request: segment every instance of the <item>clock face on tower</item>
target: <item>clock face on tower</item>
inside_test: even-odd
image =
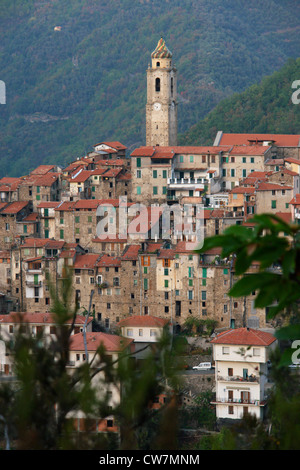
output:
[[[155,104],[154,102],[153,108],[156,112],[157,111],[161,109],[161,104],[157,102]]]

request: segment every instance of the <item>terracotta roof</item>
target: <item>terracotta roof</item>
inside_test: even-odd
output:
[[[89,170],[82,170],[81,172],[74,177],[73,177],[69,180],[71,184],[72,183],[81,183],[86,181],[93,173],[93,171]]]
[[[294,159],[296,158],[288,157],[290,158],[285,158],[284,161],[289,163],[293,163],[299,165],[300,165],[300,160]]]
[[[46,174],[55,168],[55,165],[40,165],[32,171],[31,172],[30,174],[35,175],[42,175]]]
[[[11,312],[8,314],[0,315],[0,324],[7,323],[33,323],[50,324],[54,324],[55,320],[51,313],[47,313],[17,312]],[[86,317],[82,315],[77,315],[76,318],[75,325],[81,325],[85,323]],[[66,320],[66,324],[71,324],[73,319]],[[92,315],[87,322],[90,323],[93,319]]]
[[[95,147],[103,144],[118,150],[125,150],[128,148],[121,143],[117,141],[104,141],[106,142],[101,142],[93,146]]]
[[[262,191],[279,190],[290,190],[294,189],[290,186],[286,186],[278,184],[273,183],[261,182],[260,184],[259,182],[257,189],[256,187],[256,191]]]
[[[141,245],[127,245],[124,250],[121,257],[122,260],[138,260],[138,255],[140,248],[141,250]]]
[[[108,233],[106,238],[104,238],[104,234],[102,234],[103,238],[95,237],[92,241],[96,243],[125,243],[127,242],[127,238],[120,238],[119,234],[117,234],[113,236],[112,235]]]
[[[98,160],[96,163],[96,167],[100,169],[101,167],[110,166],[123,166],[125,162],[124,159],[116,158],[117,159]],[[94,169],[93,171],[95,171]],[[104,171],[104,168],[103,169]]]
[[[106,254],[103,254],[100,259],[96,262],[96,266],[98,267],[121,266],[121,258],[117,257],[112,257]]]
[[[118,326],[128,326],[153,327],[158,327],[162,328],[167,325],[170,321],[169,319],[165,319],[149,315],[136,315],[134,316],[130,316],[122,320],[118,323]]]
[[[279,212],[275,213],[275,215],[282,219],[285,222],[289,224],[292,222],[292,217],[291,212],[285,212],[287,213],[282,212]],[[276,224],[276,221],[275,222]]]
[[[47,202],[43,202],[39,204],[38,204],[37,208],[55,208],[61,203],[58,201],[51,201]]]
[[[64,201],[60,203],[59,204],[55,209],[55,210],[62,211],[73,211],[76,203],[76,201]]]
[[[77,255],[74,263],[73,266],[76,269],[94,269],[98,260],[100,256],[99,254],[87,253],[85,254],[79,254]]]
[[[272,334],[260,330],[256,330],[251,328],[239,328],[227,330],[221,333],[215,338],[210,343],[217,344],[226,344],[252,346],[268,346],[273,343],[276,339]]]
[[[296,205],[300,205],[300,194],[298,194],[300,193],[296,194],[290,202],[290,204]]]
[[[131,156],[141,156],[150,157],[157,156],[158,159],[160,154],[161,155],[166,157],[168,154],[168,158],[172,158],[174,154],[198,155],[207,154],[211,154],[215,155],[221,152],[228,152],[231,147],[229,146],[155,146],[157,147],[149,146],[143,146],[136,149],[131,153]]]
[[[119,336],[115,335],[108,334],[100,332],[87,332],[86,337],[87,347],[88,351],[95,351],[102,346],[108,352],[120,352],[130,345],[134,341],[131,339],[123,338]],[[82,333],[78,333],[70,337],[70,351],[85,351],[84,337]]]
[[[199,243],[197,242],[179,241],[181,242],[178,242],[175,248],[175,252],[178,253],[191,253],[198,248]]]
[[[246,194],[250,193],[254,193],[255,191],[255,187],[250,186],[246,187],[238,186],[234,188],[229,192],[231,193]]]
[[[173,249],[161,249],[159,253],[157,258],[160,259],[174,259],[175,257],[175,250]]]
[[[60,249],[64,246],[65,242],[63,241],[59,241],[51,239],[33,238],[27,237],[22,245],[20,245],[20,248],[27,248],[32,247],[30,248],[39,247],[56,248]]]
[[[234,145],[230,151],[230,155],[233,155],[237,156],[241,155],[245,156],[246,155],[255,156],[259,156],[263,155],[271,148],[270,146],[254,145]]]
[[[102,174],[102,178],[109,177],[114,177],[118,176],[121,171],[122,173],[122,168],[112,168],[114,169],[109,169],[104,173]]]
[[[21,222],[36,222],[36,221],[38,217],[38,213],[34,213],[34,212],[30,214],[24,218]]]
[[[15,214],[19,212],[26,207],[29,203],[28,201],[16,201],[18,202],[13,202],[8,204],[1,212],[1,214]]]
[[[52,186],[57,179],[58,179],[59,175],[58,173],[50,172],[48,173],[43,175],[39,175],[31,174],[23,178],[20,184],[24,186],[24,185],[29,186],[43,186],[48,187]]]
[[[223,133],[220,140],[219,145],[249,145],[249,142],[274,142],[277,146],[282,147],[288,146],[289,147],[298,147],[300,139],[300,135],[271,134],[234,134]]]

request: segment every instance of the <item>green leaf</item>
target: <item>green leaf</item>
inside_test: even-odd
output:
[[[273,273],[263,272],[265,273],[259,273],[249,274],[237,281],[234,285],[229,291],[229,295],[233,297],[238,297],[245,296],[250,294],[254,291],[260,289],[267,285],[273,286],[275,281],[277,283],[279,276]]]

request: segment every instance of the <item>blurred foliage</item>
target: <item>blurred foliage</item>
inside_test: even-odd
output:
[[[300,338],[299,294],[300,290],[300,225],[288,224],[274,214],[258,214],[250,220],[252,227],[236,226],[228,227],[222,234],[205,239],[203,247],[199,250],[200,254],[214,247],[220,247],[222,251],[221,256],[227,259],[231,254],[234,258],[234,269],[237,279],[228,294],[233,297],[240,297],[249,295],[255,291],[255,307],[268,309],[267,320],[280,319],[280,327],[276,329],[275,333],[280,345],[272,354],[270,358],[272,365],[270,375],[274,385],[268,400],[267,422],[260,422],[250,416],[229,428],[223,429],[218,436],[206,437],[202,444],[213,449],[282,450],[300,450],[300,425],[299,421],[300,399],[300,376],[288,367],[292,363],[293,341]],[[250,271],[255,265],[255,271]]]
[[[174,62],[178,70],[178,106],[179,132],[183,133],[206,116],[221,100],[243,90],[279,69],[291,57],[295,59],[299,56],[299,4],[293,0],[286,0],[283,5],[280,0],[258,0],[252,6],[245,0],[167,0],[163,2],[142,0],[114,0],[75,0],[68,2],[57,0],[38,2],[31,0],[2,0],[0,15],[1,46],[0,51],[1,80],[5,81],[7,89],[7,104],[0,107],[0,147],[1,175],[19,175],[20,167],[26,173],[41,163],[65,163],[92,150],[93,145],[104,140],[119,140],[131,150],[145,142],[146,69],[150,60],[150,56],[162,34],[173,54]],[[207,136],[197,133],[195,142],[202,145]],[[250,123],[258,121],[260,115],[259,109],[253,113]],[[287,114],[284,104],[278,122]],[[291,132],[293,128],[291,119],[287,131]],[[234,124],[240,125],[238,116]],[[267,115],[266,122],[273,116]],[[212,126],[213,138],[216,132]]]
[[[97,449],[126,450],[139,449],[141,444],[147,448],[162,448],[166,445],[175,448],[178,429],[176,425],[177,405],[175,398],[178,385],[174,363],[174,357],[178,355],[176,340],[170,348],[170,338],[167,333],[147,352],[142,367],[137,367],[136,363],[131,359],[132,353],[125,351],[120,354],[118,359],[114,363],[101,345],[94,355],[89,354],[89,360],[72,369],[68,367],[70,356],[70,343],[77,311],[70,309],[71,281],[65,281],[62,290],[54,299],[53,315],[56,325],[56,334],[51,337],[50,344],[46,343],[42,332],[33,337],[28,324],[18,328],[12,341],[7,344],[7,353],[13,356],[15,381],[2,381],[0,385],[0,429],[1,439],[10,449],[25,450],[72,450]],[[120,435],[111,432],[105,433],[92,432],[92,421],[94,417],[102,418],[113,415],[120,430]],[[69,417],[79,412],[86,416],[86,427],[84,432],[76,433]],[[122,397],[121,403],[111,407],[107,391],[108,385],[117,387]],[[151,409],[150,405],[162,391],[166,398],[159,410]],[[157,423],[155,434],[148,432],[143,436],[143,432],[154,418]],[[92,380],[104,371],[104,379]],[[55,291],[50,287],[52,296]]]

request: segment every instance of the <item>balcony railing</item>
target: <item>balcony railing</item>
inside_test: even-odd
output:
[[[26,285],[31,288],[40,287],[42,286],[42,281],[37,282],[31,281],[26,281]]]
[[[245,382],[249,383],[250,382],[255,383],[259,383],[260,382],[259,377],[255,376],[252,376],[244,377],[236,375],[237,376],[217,376],[217,380],[220,381],[241,382]]]
[[[169,178],[168,181],[168,185],[204,185],[206,182],[207,184],[207,179],[203,178]]]
[[[217,398],[210,403],[215,404],[225,404],[230,406],[231,405],[248,405],[261,406],[265,406],[266,402],[265,400],[245,399],[238,399],[232,398],[234,399],[216,397]]]

